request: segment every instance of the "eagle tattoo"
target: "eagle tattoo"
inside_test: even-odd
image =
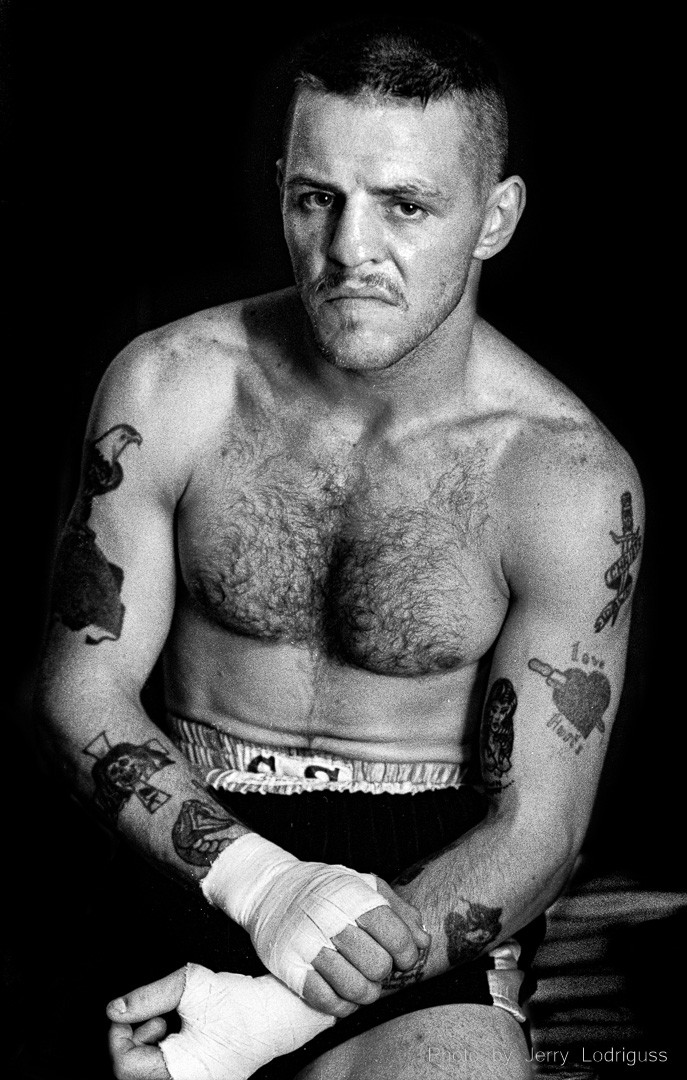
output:
[[[125,609],[120,599],[124,575],[121,567],[109,561],[97,543],[96,534],[88,524],[94,499],[114,490],[121,484],[124,474],[119,458],[130,444],[140,445],[143,437],[129,424],[117,424],[87,446],[82,487],[79,498],[63,534],[58,551],[54,577],[53,611],[59,620],[72,631],[87,629],[86,644],[97,644],[104,640],[117,640],[121,633]]]

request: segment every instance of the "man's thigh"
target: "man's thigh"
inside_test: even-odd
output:
[[[429,1080],[449,1077],[455,1080],[530,1080],[532,1075],[527,1044],[518,1022],[502,1009],[483,1005],[461,1004],[434,1007],[398,1017],[349,1040],[324,1054],[299,1073],[296,1080]]]

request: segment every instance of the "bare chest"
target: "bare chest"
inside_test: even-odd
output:
[[[505,614],[506,602],[495,573],[490,543],[488,483],[483,454],[472,452],[442,460],[437,454],[376,448],[364,454],[354,454],[341,445],[315,448],[305,440],[256,441],[236,440],[203,462],[180,512],[178,538],[180,562],[189,601],[201,608],[205,617],[234,634],[304,647],[337,662],[385,675],[412,676],[451,671],[480,657],[494,640]]]

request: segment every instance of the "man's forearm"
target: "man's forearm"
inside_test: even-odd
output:
[[[105,703],[102,691],[85,701],[65,701],[65,694],[42,694],[39,704],[41,741],[45,754],[56,764],[81,800],[149,859],[182,881],[189,882],[203,878],[216,857],[238,836],[251,831],[208,794],[199,774],[137,704],[112,688]]]
[[[522,820],[515,822],[505,815],[493,814],[450,846],[410,868],[393,883],[395,891],[419,910],[425,926],[432,935],[432,948],[411,973],[399,973],[391,978],[389,987],[437,974],[473,960],[516,932],[547,908],[562,889],[572,869],[576,851],[565,834],[542,841],[541,830]]]

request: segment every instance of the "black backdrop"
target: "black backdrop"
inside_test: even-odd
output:
[[[78,863],[78,817],[54,809],[55,794],[32,757],[28,719],[32,675],[44,614],[54,536],[74,489],[76,464],[90,400],[108,361],[136,334],[205,306],[287,285],[289,270],[280,235],[274,173],[283,87],[274,63],[290,43],[336,16],[334,9],[280,8],[199,1],[184,7],[126,0],[78,3],[1,3],[4,76],[1,105],[9,152],[3,172],[4,340],[6,535],[11,543],[7,569],[6,645],[11,689],[5,770],[13,870],[27,874],[29,894],[35,885],[37,851],[62,848],[65,828],[75,828],[73,866]],[[465,5],[456,8],[457,19],[489,40],[513,94],[517,168],[528,183],[528,209],[511,247],[486,267],[481,301],[485,315],[580,395],[629,449],[644,480],[648,508],[643,579],[637,593],[628,680],[586,849],[593,866],[625,872],[651,887],[685,887],[685,875],[670,836],[683,819],[674,637],[680,611],[678,546],[679,492],[676,363],[664,312],[671,307],[665,281],[672,149],[661,123],[664,94],[660,73],[667,40],[677,31],[657,7],[639,23],[613,5]],[[17,901],[17,927],[30,941],[35,910]],[[368,5],[350,4],[347,15],[366,13]]]

